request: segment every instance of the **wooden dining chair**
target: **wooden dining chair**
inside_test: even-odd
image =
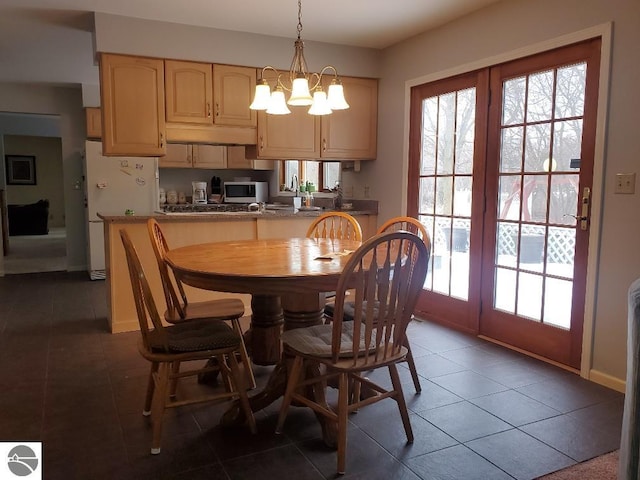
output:
[[[149,285],[135,248],[126,230],[121,228],[120,235],[124,246],[141,336],[138,346],[139,352],[151,364],[143,415],[150,416],[153,424],[151,454],[158,454],[161,450],[162,422],[165,409],[184,405],[209,401],[219,402],[238,399],[252,433],[256,433],[256,424],[249,402],[243,375],[240,370],[236,357],[241,352],[242,336],[223,322],[214,322],[203,320],[195,320],[165,327],[161,320]],[[171,394],[172,386],[185,377],[197,375],[214,368],[219,370],[224,378],[227,389],[198,397],[173,399]],[[182,371],[176,367],[182,363],[197,360],[206,360],[216,358],[218,366],[198,368]]]
[[[402,230],[410,232],[419,236],[425,243],[428,249],[431,250],[431,242],[427,230],[421,222],[415,218],[407,216],[398,216],[390,219],[386,222],[378,229],[377,233],[388,232]],[[410,346],[407,336],[407,341],[405,345],[408,350],[407,359],[407,363],[411,374],[415,389],[417,393],[421,393],[421,385]]]
[[[413,443],[413,435],[396,364],[406,360],[408,351],[405,345],[406,328],[412,318],[414,309],[426,277],[430,253],[423,241],[411,233],[401,231],[376,235],[369,239],[351,256],[340,277],[336,291],[334,322],[330,324],[287,330],[282,335],[285,354],[294,357],[275,432],[281,432],[291,403],[295,401],[310,408],[337,424],[337,470],[341,475],[346,470],[347,414],[367,405],[389,398],[394,399],[397,403],[408,442]],[[305,395],[316,388],[323,388],[336,377],[338,387],[338,402],[337,411],[330,409]],[[392,387],[387,389],[363,376],[363,372],[377,369],[387,367],[391,378]],[[353,289],[354,321],[343,321],[346,291]],[[351,398],[350,388],[370,388],[379,394],[362,399],[358,396]],[[306,361],[308,367],[325,365],[327,373],[307,378],[302,373],[318,368],[303,368]]]
[[[321,215],[315,219],[308,228],[306,236],[309,238],[324,238],[349,239],[358,241],[362,241],[362,229],[357,220],[352,216],[343,212],[328,212]]]
[[[158,222],[151,217],[147,222],[148,231],[158,266],[167,308],[164,314],[164,319],[171,324],[177,324],[187,321],[198,320],[221,321],[230,321],[233,329],[242,337],[242,331],[239,319],[244,315],[244,304],[239,298],[227,298],[189,303],[183,284],[174,275],[170,274],[170,269],[166,261],[166,255],[169,249],[166,239]],[[241,344],[240,355],[248,380],[249,388],[253,389],[256,385],[251,362],[243,339]],[[174,281],[179,293],[179,298],[175,288]]]
[[[424,240],[429,239],[429,236],[426,229],[422,223],[415,218],[407,216],[398,216],[390,219],[380,226],[377,232],[378,233],[401,230],[408,231],[417,235]]]

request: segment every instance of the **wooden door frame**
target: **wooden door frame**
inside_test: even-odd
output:
[[[493,339],[526,349],[527,344],[541,349],[535,353],[577,369],[580,365],[583,347],[584,319],[586,276],[590,231],[583,231],[576,224],[576,247],[575,258],[584,258],[585,262],[574,262],[572,299],[576,298],[576,291],[580,301],[572,303],[571,328],[566,331],[536,321],[520,320],[519,316],[493,309],[493,297],[495,293],[495,243],[498,221],[496,208],[486,208],[484,220],[485,247],[482,270],[484,275],[482,303],[485,312],[491,311],[491,325],[481,321],[481,333]],[[491,86],[492,98],[501,98],[504,79],[514,78],[534,72],[582,61],[588,62],[582,132],[581,158],[588,157],[581,166],[579,174],[578,201],[585,186],[593,189],[593,170],[596,126],[600,39],[592,39],[576,44],[563,47],[492,67]],[[491,101],[487,151],[487,168],[492,168],[492,172],[486,176],[486,191],[496,196],[499,189],[499,167],[502,107],[502,101]],[[492,251],[487,249],[493,244]],[[513,321],[513,315],[519,318]]]
[[[598,266],[603,195],[604,189],[604,164],[608,110],[613,23],[608,22],[536,42],[531,44],[501,52],[494,55],[409,79],[404,84],[404,126],[403,155],[404,189],[406,193],[408,184],[409,132],[411,105],[411,87],[440,80],[476,70],[593,38],[600,37],[602,42],[600,62],[597,121],[594,156],[594,187],[592,193],[591,216],[591,226],[589,242],[590,250],[588,254],[584,320],[583,351],[581,366],[581,376],[618,389],[624,386],[607,375],[591,370],[593,341],[596,306],[595,307],[598,272]],[[402,198],[403,210],[407,210],[406,195]]]
[[[416,309],[429,317],[449,326],[474,334],[479,334],[479,320],[481,267],[480,256],[482,245],[482,228],[484,201],[483,190],[473,187],[472,192],[472,204],[475,208],[471,213],[470,247],[469,254],[469,296],[466,301],[423,290],[418,301]],[[474,153],[472,176],[474,185],[478,182],[485,184],[485,164],[484,159],[486,150],[488,89],[488,69],[482,69],[451,78],[414,87],[411,92],[412,105],[424,98],[432,97],[473,87],[476,91],[476,107]],[[422,109],[414,109],[411,119],[409,139],[409,172],[419,172],[422,137],[419,128],[422,124]],[[407,192],[407,214],[418,219],[419,177],[417,181],[409,182]],[[441,304],[440,308],[433,308],[432,296],[436,296]],[[452,323],[446,317],[460,319]],[[473,256],[474,252],[478,254],[477,260]]]

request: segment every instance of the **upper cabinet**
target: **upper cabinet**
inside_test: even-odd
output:
[[[375,159],[377,154],[377,79],[341,77],[346,99],[350,106],[348,110],[335,110],[331,115],[315,116],[307,114],[308,107],[291,107],[291,115],[267,115],[264,111],[260,111],[258,117],[258,154],[259,158],[350,160],[360,160]]]
[[[377,111],[378,83],[376,79],[371,79],[344,77],[342,82],[347,100],[351,108],[344,110],[336,110],[331,114],[320,117],[321,125],[321,157],[329,159],[375,159],[377,155]],[[325,92],[330,82],[329,80],[325,86]]]
[[[90,138],[100,139],[102,136],[101,113],[101,109],[97,107],[85,107],[86,125],[86,129],[87,137]]]
[[[376,79],[341,77],[349,108],[324,116],[309,115],[306,107],[293,107],[291,115],[269,115],[249,109],[256,86],[257,70],[253,68],[186,61],[155,59],[102,53],[100,65],[102,116],[102,133],[98,122],[89,120],[90,109],[87,109],[87,132],[91,138],[102,138],[104,155],[147,156],[165,156],[167,142],[185,144],[205,144],[257,146],[256,158],[244,157],[226,168],[271,168],[272,163],[256,161],[262,159],[296,159],[359,160],[375,159],[377,154],[377,104],[378,84]],[[326,90],[331,80],[330,75],[324,86]]]
[[[213,169],[227,168],[227,152],[225,146],[203,145],[179,144],[168,144],[166,156],[159,158],[158,166],[161,168],[190,168]]]
[[[213,73],[214,119],[214,124],[233,126],[256,127],[257,121],[256,111],[249,109],[256,86],[257,71],[253,68],[213,64]]]
[[[289,115],[270,115],[262,111],[258,111],[258,133],[257,146],[259,158],[292,159],[315,159],[320,158],[320,122],[316,121],[317,117],[307,114],[308,107],[292,107]]]
[[[102,138],[104,155],[146,156],[160,156],[165,154],[166,149],[164,87],[164,69],[163,60],[112,54],[102,54],[100,64],[100,80],[102,111]]]
[[[171,60],[164,60],[165,76],[166,122],[202,125],[211,125],[213,121],[212,109],[213,97],[212,64]]]

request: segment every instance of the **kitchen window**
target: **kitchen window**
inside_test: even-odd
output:
[[[281,189],[290,190],[295,190],[296,186],[292,184],[294,176],[298,179],[298,187],[300,183],[312,182],[316,187],[316,191],[320,191],[333,189],[340,178],[341,166],[340,162],[314,161],[286,160],[281,161],[280,176],[280,181]]]

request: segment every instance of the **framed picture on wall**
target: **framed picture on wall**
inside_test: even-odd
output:
[[[36,185],[35,156],[23,155],[5,155],[6,174],[7,185]]]

